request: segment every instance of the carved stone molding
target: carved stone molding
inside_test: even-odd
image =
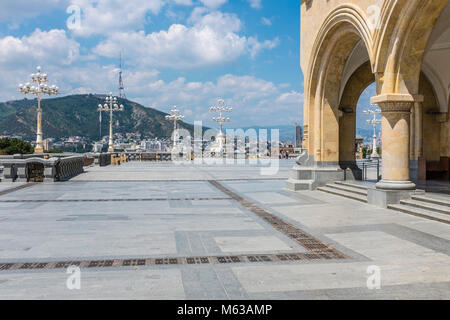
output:
[[[423,102],[423,95],[395,94],[389,94],[387,95],[382,95],[371,98],[371,103],[376,104],[380,107],[383,113],[410,113],[412,108],[416,102]]]

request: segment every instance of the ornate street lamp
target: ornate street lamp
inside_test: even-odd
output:
[[[31,79],[32,83],[20,84],[19,87],[19,91],[24,94],[33,94],[37,96],[38,103],[37,112],[37,137],[36,142],[35,153],[43,153],[44,151],[43,145],[42,122],[42,115],[41,100],[43,95],[56,95],[59,93],[59,89],[56,85],[48,86],[47,74],[41,73],[41,67],[37,66],[37,73],[31,75]]]
[[[224,99],[218,99],[217,104],[217,106],[214,106],[210,107],[210,112],[215,113],[219,113],[219,117],[215,117],[214,116],[213,121],[218,122],[220,125],[220,129],[218,137],[218,145],[219,143],[218,149],[220,154],[223,154],[224,142],[225,138],[223,132],[223,125],[224,123],[228,123],[230,122],[230,118],[223,117],[223,113],[230,113],[234,110],[230,107],[226,107]]]
[[[114,152],[113,139],[113,113],[116,112],[123,112],[124,110],[124,106],[122,105],[119,106],[117,103],[118,102],[117,97],[113,97],[113,95],[111,91],[109,95],[105,99],[106,103],[103,105],[99,104],[98,109],[99,112],[103,111],[111,113],[110,114],[110,122],[109,139],[109,143],[108,152]]]
[[[371,108],[373,108],[373,110],[367,110],[362,113],[373,116],[373,120],[367,120],[367,123],[372,125],[373,127],[374,132],[373,137],[373,150],[371,156],[372,160],[373,159],[381,158],[380,157],[377,151],[377,125],[381,124],[382,122],[381,120],[377,119],[377,115],[381,114],[382,111],[375,105],[371,105]]]
[[[178,110],[176,106],[175,105],[171,111],[171,114],[166,116],[165,119],[169,121],[174,121],[174,125],[173,144],[173,151],[176,151],[177,149],[178,134],[177,129],[177,123],[178,121],[182,121],[186,118],[182,115],[180,115],[180,111]]]

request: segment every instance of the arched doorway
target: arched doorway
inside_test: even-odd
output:
[[[371,84],[376,81],[371,69],[370,63],[368,60],[358,68],[352,75],[345,86],[340,103],[340,108],[341,113],[339,133],[339,161],[341,168],[350,170],[353,175],[353,179],[358,180],[362,180],[362,173],[356,162],[356,143],[357,127],[358,109],[358,103],[362,94]]]
[[[334,181],[359,178],[361,175],[354,171],[355,119],[351,114],[350,109],[355,110],[358,99],[364,88],[358,84],[359,78],[363,78],[368,85],[375,80],[371,70],[371,55],[372,33],[365,18],[365,14],[356,6],[346,4],[335,9],[328,17],[320,30],[313,47],[312,55],[305,80],[305,135],[307,152],[298,161],[287,184],[288,189],[294,190],[311,189],[324,185],[330,181]],[[346,87],[348,82],[353,83]]]
[[[311,35],[302,36],[302,69],[305,75],[305,110],[304,115],[305,147],[307,151],[299,158],[287,187],[294,190],[311,189],[325,183],[357,176],[353,172],[349,174],[354,162],[355,100],[364,87],[375,80],[377,93],[371,99],[371,103],[378,104],[382,111],[383,179],[375,186],[378,191],[372,195],[383,197],[389,193],[396,202],[397,196],[406,197],[417,187],[410,179],[417,175],[419,158],[428,157],[432,161],[439,161],[449,155],[450,128],[448,112],[450,91],[450,69],[447,51],[450,47],[450,0],[380,0],[380,15],[375,24],[369,23],[369,17],[362,8],[366,8],[366,3],[355,4],[336,2],[322,8],[331,8],[326,15],[320,6],[302,6],[302,15],[310,25],[316,26],[314,18],[319,17],[322,25],[317,31],[309,28]],[[423,145],[426,140],[433,140],[429,145]]]
[[[383,152],[383,180],[376,185],[378,189],[392,191],[413,190],[417,186],[410,181],[414,179],[414,170],[417,165],[416,155],[423,151],[423,147],[417,145],[423,142],[423,128],[423,116],[424,96],[420,91],[420,85],[424,83],[421,76],[423,72],[423,63],[427,48],[432,38],[432,32],[438,23],[439,18],[449,4],[449,0],[421,1],[409,1],[386,2],[392,5],[391,10],[387,10],[386,19],[382,18],[383,30],[389,30],[389,34],[380,34],[380,41],[376,44],[377,56],[374,70],[377,75],[377,96],[372,98],[372,102],[378,104],[383,111],[382,138],[384,147]]]

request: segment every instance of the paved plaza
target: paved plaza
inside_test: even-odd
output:
[[[450,225],[404,214],[316,191],[288,192],[284,187],[294,162],[285,160],[280,163],[280,171],[275,176],[264,176],[257,165],[226,166],[222,165],[177,165],[170,163],[130,162],[119,166],[87,168],[85,173],[67,182],[38,184],[0,184],[0,299],[450,299]],[[70,264],[81,267],[81,290],[68,290],[66,283],[69,276],[66,271]],[[380,271],[381,289],[369,289],[367,283],[374,267]]]

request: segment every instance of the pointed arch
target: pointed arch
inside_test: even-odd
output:
[[[315,161],[337,163],[339,160],[339,104],[341,91],[339,85],[342,81],[345,66],[347,61],[356,45],[363,41],[372,65],[373,58],[372,43],[372,34],[366,14],[357,6],[350,4],[345,4],[335,8],[327,17],[321,27],[312,48],[312,58],[308,68],[307,77],[305,81],[305,129],[308,133],[307,147],[310,155],[314,155]]]
[[[434,27],[438,19],[450,0],[435,0],[431,1],[417,0],[390,0],[385,2],[380,20],[380,27],[383,26],[381,30],[376,33],[375,38],[376,44],[374,49],[376,53],[375,62],[375,71],[381,74],[379,91],[378,94],[407,94],[414,95],[418,94],[421,68],[427,45]]]

